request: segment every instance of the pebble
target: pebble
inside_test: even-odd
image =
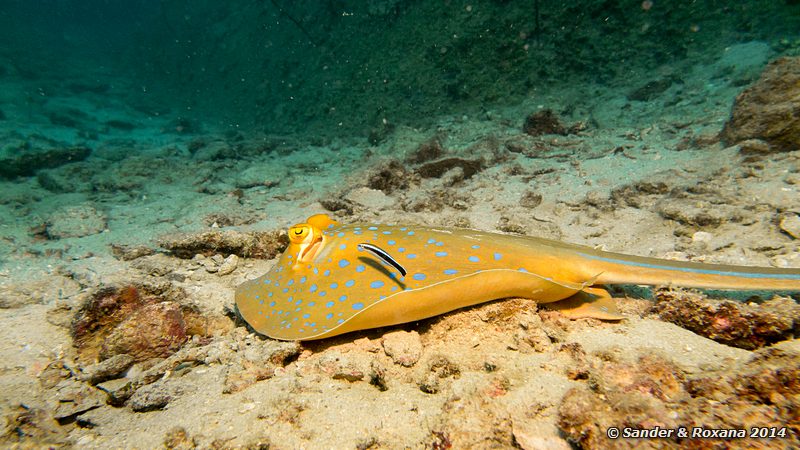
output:
[[[134,362],[134,358],[127,354],[117,354],[103,361],[84,368],[81,380],[94,385],[104,381],[120,377]]]
[[[396,363],[406,367],[410,367],[417,363],[422,354],[423,348],[419,334],[415,331],[408,332],[400,330],[385,334],[383,338],[383,345],[385,353]]]
[[[800,216],[795,214],[791,214],[783,217],[779,223],[780,229],[795,239],[800,239]]]
[[[164,408],[178,394],[175,390],[168,387],[165,382],[158,382],[141,387],[130,397],[129,404],[133,411],[138,412],[146,412]]]
[[[224,260],[218,268],[217,275],[222,276],[227,275],[233,272],[238,266],[239,259],[237,255],[233,254],[224,259]]]

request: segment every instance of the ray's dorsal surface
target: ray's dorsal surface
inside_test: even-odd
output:
[[[236,304],[241,315],[256,331],[277,339],[304,340],[324,338],[352,331],[398,324],[434,316],[463,307],[501,298],[518,297],[533,299],[541,303],[552,303],[569,317],[592,317],[611,320],[622,319],[609,295],[596,285],[621,283],[630,284],[659,284],[726,289],[765,289],[800,290],[800,270],[716,265],[679,262],[597,251],[590,248],[548,240],[458,229],[372,224],[340,225],[321,213],[289,229],[290,244],[275,266],[263,276],[240,285],[236,291]]]

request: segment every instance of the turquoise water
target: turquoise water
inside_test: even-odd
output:
[[[486,108],[514,104],[547,91],[579,85],[615,86],[634,91],[651,81],[655,90],[682,83],[685,68],[717,59],[727,46],[759,40],[769,46],[769,57],[797,52],[800,6],[791,1],[576,1],[298,1],[230,2],[143,0],[126,2],[6,1],[1,15],[5,80],[21,84],[20,91],[4,100],[24,107],[20,111],[7,105],[2,109],[7,120],[30,121],[52,112],[56,98],[65,100],[92,97],[101,102],[122,101],[142,120],[167,117],[200,130],[366,136],[388,132],[383,128],[402,125],[429,126],[441,115],[479,114]],[[83,108],[86,133],[92,133],[92,122],[107,119]],[[749,79],[726,79],[723,73],[721,82],[748,83]],[[646,91],[639,100],[655,100]]]

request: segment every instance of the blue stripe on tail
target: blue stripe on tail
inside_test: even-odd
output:
[[[789,273],[785,274],[744,272],[719,270],[709,269],[699,269],[685,267],[681,267],[637,262],[594,255],[578,252],[579,255],[586,258],[606,262],[630,266],[664,270],[668,270],[691,273],[727,276],[745,278],[780,279],[793,280],[800,280],[800,273],[796,274]]]

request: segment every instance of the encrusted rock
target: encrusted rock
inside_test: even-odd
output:
[[[197,442],[194,438],[190,437],[183,427],[174,427],[165,434],[163,444],[166,449],[173,450],[192,450],[197,448]]]
[[[132,410],[138,412],[144,412],[162,409],[173,399],[181,394],[180,390],[169,383],[169,380],[165,381],[161,381],[150,384],[137,389],[129,399],[129,404]]]
[[[442,145],[438,137],[434,137],[419,145],[406,159],[409,162],[413,164],[419,164],[442,157],[444,153]]]
[[[408,332],[400,330],[385,334],[383,338],[383,345],[385,353],[396,363],[406,367],[410,367],[417,363],[422,354],[423,348],[419,334],[415,331]]]
[[[479,159],[468,159],[453,157],[430,162],[422,165],[417,169],[417,173],[424,178],[439,178],[449,171],[455,168],[459,168],[462,170],[461,179],[468,179],[478,172],[483,169],[483,162]]]
[[[271,259],[283,252],[288,244],[288,238],[285,232],[281,231],[259,232],[251,232],[247,233],[231,230],[214,230],[199,233],[170,235],[160,238],[158,244],[162,247],[173,252],[174,255],[180,258],[191,259],[197,254],[202,254],[207,256],[220,253],[229,254],[234,254],[241,257],[249,257]]]
[[[27,145],[23,144],[17,148],[9,149],[2,155],[0,155],[0,177],[8,178],[12,178],[20,176],[26,176],[35,174],[38,170],[56,167],[73,162],[84,160],[91,154],[91,150],[86,147],[55,147],[44,149],[29,149]]]
[[[730,120],[725,124],[720,137],[729,146],[748,139],[759,139],[765,141],[777,150],[784,151],[797,150],[800,146],[800,115],[797,111],[797,105],[800,100],[800,57],[784,57],[773,61],[765,68],[757,82],[736,97]]]
[[[62,381],[70,378],[71,373],[63,361],[57,360],[49,363],[38,376],[40,384],[43,388],[48,389],[52,388]]]
[[[673,220],[685,225],[701,227],[716,227],[726,222],[737,222],[741,221],[741,213],[735,207],[728,205],[717,205],[705,200],[697,200],[682,198],[667,198],[657,202],[657,210],[662,217]]]
[[[204,316],[190,307],[182,307],[179,303],[185,294],[179,289],[173,288],[169,282],[154,282],[121,287],[103,287],[91,294],[79,308],[71,324],[72,336],[82,361],[93,361],[97,359],[106,359],[118,354],[128,354],[138,361],[149,358],[167,356],[180,347],[190,333],[203,334],[217,328],[210,325]]]
[[[679,291],[658,291],[656,295],[656,303],[652,309],[662,319],[724,344],[747,349],[753,349],[791,338],[800,331],[800,305],[788,298],[777,297],[760,305],[752,305],[729,301],[716,301],[707,299],[698,294]]]
[[[46,223],[45,235],[50,239],[57,239],[78,237],[82,237],[99,233],[103,231],[107,228],[107,217],[90,205],[77,205],[75,206],[67,206],[58,210],[49,217]]]
[[[408,188],[412,178],[403,164],[396,160],[389,160],[378,164],[369,170],[365,175],[367,187],[382,191],[387,194],[389,194],[396,190],[403,190]]]
[[[67,427],[61,427],[52,415],[52,411],[46,408],[29,407],[23,404],[19,404],[4,411],[5,425],[3,439],[4,443],[15,443],[7,446],[13,448],[65,448],[74,446],[74,442],[70,441],[67,436]]]
[[[766,142],[762,140],[758,139],[748,139],[738,143],[740,153],[746,155],[752,155],[765,154],[770,153],[772,149],[770,145]]]
[[[125,261],[129,261],[154,254],[154,250],[146,246],[140,245],[141,246],[136,246],[120,244],[111,244],[112,255],[116,258]]]
[[[417,385],[421,391],[430,394],[437,394],[441,389],[441,381],[448,378],[456,378],[460,377],[460,368],[446,357],[442,355],[436,355],[429,358],[424,366],[420,367],[420,372],[417,378]]]
[[[181,311],[180,306],[173,302],[161,302],[138,309],[117,326],[108,336],[102,346],[100,352],[101,358],[109,358],[118,354],[129,354],[137,361],[158,357],[166,357],[178,350],[187,339],[186,327]]]
[[[523,131],[530,136],[538,136],[547,134],[568,135],[567,129],[556,115],[549,109],[545,109],[531,114],[527,117],[523,126]]]
[[[105,404],[105,397],[101,392],[73,379],[68,379],[61,382],[55,387],[55,391],[50,400],[52,404],[54,417],[59,420],[63,420],[101,406]]]
[[[520,206],[527,208],[535,208],[541,204],[543,200],[542,195],[533,191],[525,191],[521,197],[519,202]]]
[[[270,339],[264,339],[253,335],[239,336],[235,344],[238,349],[237,354],[241,356],[241,360],[231,365],[226,376],[223,393],[231,393],[243,390],[255,383],[273,376],[277,367],[285,365],[288,360],[296,356],[301,350],[300,344],[296,341],[278,341]]]
[[[94,385],[104,381],[120,377],[134,362],[134,358],[126,354],[118,354],[96,364],[86,367],[80,377],[80,379]]]

